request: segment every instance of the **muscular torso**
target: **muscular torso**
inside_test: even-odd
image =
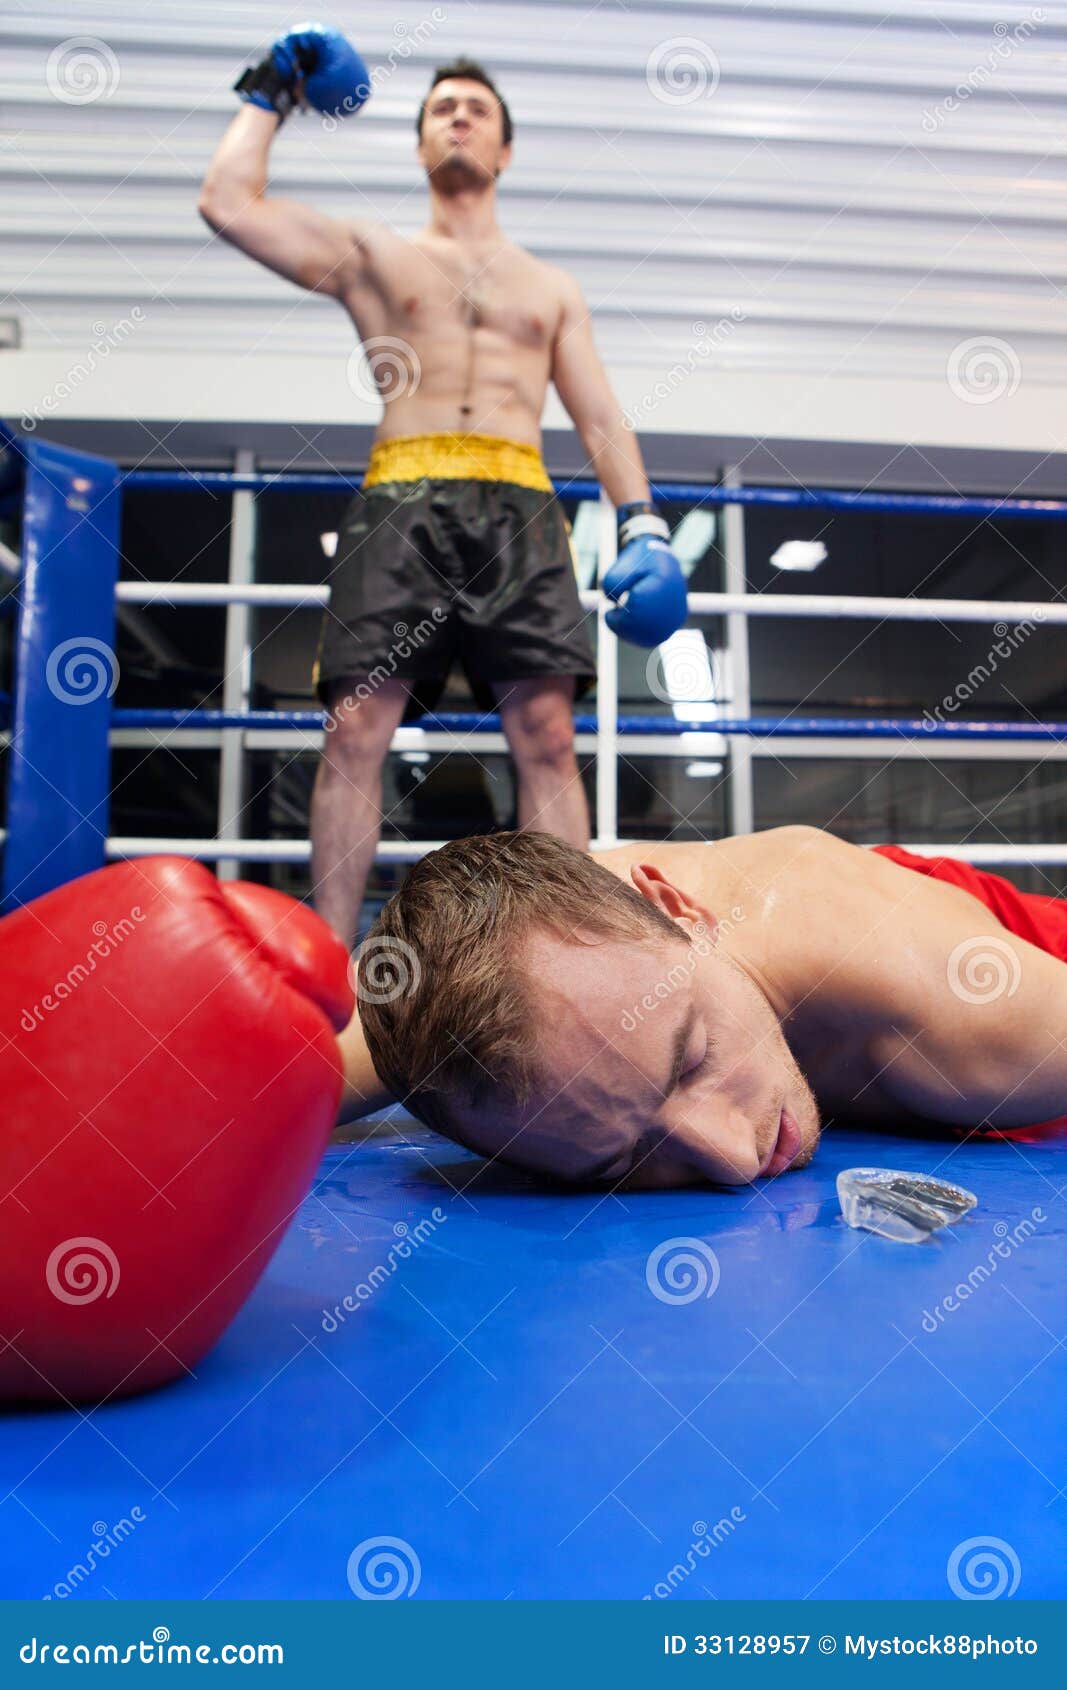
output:
[[[481,432],[540,447],[540,418],[551,370],[553,345],[562,310],[561,273],[500,236],[483,245],[424,234],[410,241],[381,224],[360,231],[360,271],[343,295],[385,402],[377,440],[437,431]]]
[[[631,864],[649,860],[721,922],[719,944],[758,984],[779,1014],[784,1034],[824,1111],[875,1123],[941,1121],[974,1124],[982,1115],[1008,1126],[1046,1119],[1067,1111],[1062,1054],[1056,1056],[1058,1041],[1067,1031],[1067,966],[1009,933],[987,907],[968,893],[807,827],[777,829],[713,843],[642,844],[600,853],[602,864],[628,881]],[[1001,961],[1016,986],[1014,991],[968,997],[952,986],[954,953],[991,934],[1002,948]],[[1046,1073],[1049,1082],[1035,1109],[1034,1075]]]

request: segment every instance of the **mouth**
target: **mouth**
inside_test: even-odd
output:
[[[783,1107],[780,1112],[776,1140],[759,1171],[758,1177],[772,1178],[786,1171],[794,1162],[802,1147],[802,1135],[799,1125],[787,1109]]]

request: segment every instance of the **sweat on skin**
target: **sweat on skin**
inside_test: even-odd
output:
[[[555,1178],[659,1186],[705,1182],[739,1184],[804,1165],[817,1147],[820,1113],[875,1127],[1023,1127],[1067,1113],[1067,965],[1056,949],[1065,920],[1061,903],[1015,895],[1018,921],[1040,921],[1035,944],[1003,924],[977,893],[808,827],[789,827],[709,844],[639,844],[596,855],[600,869],[628,883],[678,931],[676,938],[660,919],[643,938],[614,936],[534,924],[519,944],[502,932],[500,970],[527,983],[539,1081],[521,1106],[498,1085],[478,1104],[460,1099],[452,1105],[454,1136],[478,1152]],[[549,871],[563,881],[578,858],[561,842],[534,847],[515,834],[443,847],[441,876],[428,869],[419,895],[428,915],[421,968],[447,1003],[450,981],[435,976],[434,939],[464,850],[498,878],[514,878],[521,852],[530,856],[524,880]],[[1011,990],[993,999],[958,989],[952,959],[974,944],[999,947],[1013,961]],[[402,1053],[393,1081],[405,1097],[402,1019],[377,1031]],[[635,1018],[631,1011],[667,980],[673,987],[654,1012]],[[406,920],[403,888],[374,931]],[[473,895],[472,932],[486,916],[477,899],[501,894],[491,886]]]

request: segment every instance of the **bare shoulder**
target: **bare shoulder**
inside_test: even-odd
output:
[[[544,260],[536,259],[544,276],[561,295],[579,299],[583,296],[577,279],[572,272],[563,267]]]
[[[857,852],[858,848],[817,827],[804,824],[789,824],[719,841],[720,846],[735,853],[742,852],[754,860],[758,858],[770,862],[778,861],[784,865],[800,862],[808,864],[831,857],[848,856]]]
[[[575,277],[563,267],[537,257],[524,248],[515,246],[514,251],[520,258],[531,279],[536,282],[538,288],[544,298],[556,304],[561,311],[585,310],[581,289]]]
[[[862,876],[863,851],[818,828],[800,824],[793,824],[719,840],[711,847],[714,872],[721,875],[729,873],[753,896],[774,889],[783,901],[821,884],[833,884],[849,873]]]
[[[796,825],[715,840],[675,841],[642,841],[611,848],[595,853],[596,859],[613,872],[627,878],[631,864],[649,861],[665,872],[697,871],[701,876],[754,875],[768,878],[796,865],[802,865],[809,870],[829,855],[828,847],[839,846],[847,852],[855,849],[814,828]]]
[[[345,218],[345,224],[354,242],[366,256],[383,256],[387,254],[411,255],[418,250],[417,243],[400,233],[391,225],[378,218]]]
[[[350,258],[345,267],[343,292],[348,299],[357,298],[363,290],[380,284],[382,278],[402,268],[404,251],[411,252],[410,244],[387,224],[372,218],[345,217],[339,221],[350,247]]]
[[[997,1125],[1028,1124],[1061,1114],[1067,1105],[1067,1057],[1061,1031],[1067,1023],[1067,965],[1006,929],[993,912],[968,892],[867,851],[856,851],[850,868],[847,854],[839,854],[825,885],[837,958],[821,955],[836,1002],[871,1030],[867,1048],[880,1092],[918,1116],[967,1124],[983,1118]]]
[[[586,301],[581,287],[576,277],[564,268],[546,263],[544,268],[548,275],[562,310],[573,316],[583,317],[587,315]]]
[[[703,870],[710,854],[717,848],[714,844],[702,842],[673,842],[642,841],[604,849],[591,853],[595,861],[618,877],[629,881],[631,866],[649,862],[690,890],[685,874],[686,868],[697,867]]]

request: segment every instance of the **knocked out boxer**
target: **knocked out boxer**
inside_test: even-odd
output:
[[[894,847],[860,848],[808,827],[787,827],[713,843],[631,845],[589,856],[545,835],[507,833],[452,842],[416,864],[371,931],[361,954],[356,1022],[342,1036],[350,1109],[379,1106],[383,1087],[427,1124],[475,1151],[558,1179],[656,1187],[707,1181],[736,1185],[805,1165],[815,1153],[822,1115],[871,1126],[1023,1127],[1067,1114],[1067,901],[1021,894],[1006,881],[948,858],[920,858]]]
[[[653,508],[640,450],[600,363],[581,289],[571,274],[517,246],[497,224],[496,183],[511,159],[513,126],[507,106],[482,66],[467,58],[439,68],[417,116],[417,155],[430,191],[426,226],[408,237],[364,212],[336,218],[267,191],[269,149],[296,99],[336,117],[359,109],[375,80],[349,43],[334,30],[307,25],[286,35],[236,86],[246,103],[223,137],[205,179],[199,209],[210,226],[245,253],[298,285],[339,301],[355,326],[384,406],[365,480],[342,522],[314,676],[329,728],[311,805],[312,867],[317,910],[350,945],[381,827],[381,766],[398,725],[436,706],[454,658],[460,658],[480,710],[498,710],[517,771],[519,823],[588,846],[588,807],[574,752],[573,700],[590,686],[596,667],[577,592],[566,522],[542,461],[540,419],[550,381],[575,425],[593,471],[618,511],[619,556],[602,584],[616,604],[606,620],[616,634],[644,647],[656,646],[685,623],[687,591],[666,524]]]

